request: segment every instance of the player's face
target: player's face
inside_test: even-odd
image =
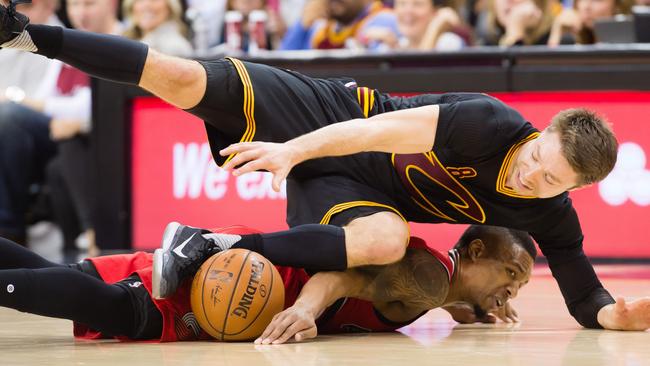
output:
[[[559,134],[546,130],[541,133],[539,137],[524,144],[519,150],[510,169],[506,185],[521,195],[542,198],[553,197],[578,186],[578,175],[570,166],[561,149]]]
[[[533,259],[524,249],[516,245],[503,244],[497,249],[498,253],[488,258],[479,258],[472,266],[470,273],[464,274],[470,277],[468,281],[467,297],[466,301],[473,305],[477,305],[486,312],[494,311],[505,305],[507,301],[517,296],[519,290],[529,281],[533,265]]]

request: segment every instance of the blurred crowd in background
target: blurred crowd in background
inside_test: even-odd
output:
[[[411,51],[448,52],[476,46],[496,46],[543,45],[553,47],[563,44],[592,44],[603,40],[597,24],[604,22],[629,20],[633,13],[646,14],[650,0],[411,0],[378,1],[372,0],[122,0],[32,0],[31,4],[19,5],[18,9],[30,17],[32,23],[68,26],[81,30],[122,36],[141,41],[164,53],[186,57],[234,53],[255,54],[280,51],[346,49],[372,52]],[[86,75],[57,61],[10,50],[1,50],[0,57],[5,72],[0,80],[0,235],[24,244],[52,236],[53,226],[58,236],[53,240],[63,244],[63,248],[94,250],[92,178],[89,173],[91,158],[88,135],[92,128],[90,79]]]

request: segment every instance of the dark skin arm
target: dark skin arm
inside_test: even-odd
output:
[[[261,344],[281,344],[293,338],[298,341],[315,337],[317,333],[315,321],[323,312],[339,298],[352,297],[372,302],[376,309],[389,320],[396,322],[402,322],[414,319],[425,311],[441,306],[446,298],[449,287],[447,272],[434,256],[423,250],[409,249],[405,257],[398,262],[383,266],[372,266],[350,269],[343,272],[322,272],[315,275],[306,283],[294,305],[277,314],[256,343]]]

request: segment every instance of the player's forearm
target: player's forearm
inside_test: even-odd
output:
[[[333,124],[287,142],[295,150],[297,163],[308,160],[322,157],[350,155],[362,152],[374,151],[392,153],[417,153],[429,151],[432,147],[435,135],[439,111],[438,105],[427,106],[380,114],[367,119],[357,119]]]
[[[312,313],[314,318],[318,318],[326,308],[333,304],[337,300],[344,297],[355,297],[360,293],[362,288],[366,285],[361,276],[350,275],[350,271],[344,272],[320,272],[311,277],[302,289],[294,305],[303,307]]]

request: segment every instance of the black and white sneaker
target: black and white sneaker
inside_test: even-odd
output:
[[[155,251],[153,260],[152,287],[152,294],[154,298],[159,299],[167,298],[175,293],[179,285],[186,279],[194,275],[203,263],[213,255],[229,248],[236,242],[240,240],[242,236],[236,235],[213,233],[207,230],[201,229],[173,222],[168,224],[163,235],[162,248]]]
[[[16,5],[31,3],[31,0],[11,0],[8,6],[0,5],[0,45],[2,45],[13,40],[22,34],[29,23],[29,19],[26,15],[21,14],[16,11]]]

